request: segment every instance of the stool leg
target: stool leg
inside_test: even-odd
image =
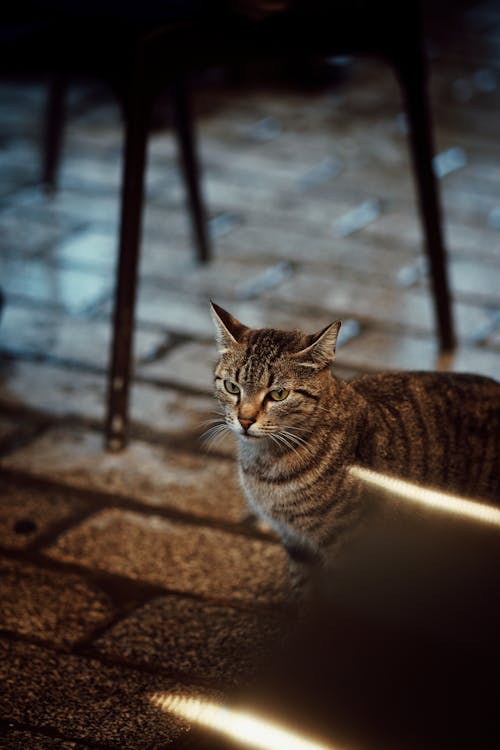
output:
[[[420,212],[424,230],[426,250],[430,266],[431,282],[441,353],[451,352],[455,345],[455,339],[446,261],[446,252],[443,239],[437,182],[433,169],[433,145],[426,82],[426,74],[422,51],[420,47],[407,62],[397,66],[408,118],[410,145]]]
[[[106,429],[106,445],[109,450],[118,451],[124,448],[127,440],[129,383],[132,358],[132,344],[136,295],[143,201],[148,128],[151,103],[145,102],[143,96],[139,96],[126,107],[125,122],[124,166],[121,200],[121,217],[119,241],[119,258],[115,296],[113,336],[108,388],[108,409]]]
[[[197,249],[198,259],[202,264],[206,262],[211,258],[211,253],[204,207],[201,192],[201,186],[200,173],[196,150],[196,144],[192,113],[190,108],[187,84],[183,79],[177,79],[172,88],[172,97],[174,108],[174,119],[179,148],[180,160],[187,191],[189,208],[191,216],[194,238]]]
[[[58,165],[59,167],[63,139],[67,82],[64,76],[53,75],[48,83],[47,100],[44,128],[42,181],[47,192],[54,192],[56,188]]]

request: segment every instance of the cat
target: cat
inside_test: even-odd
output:
[[[361,376],[348,381],[337,380],[332,371],[340,320],[311,336],[298,331],[248,328],[219,306],[211,302],[219,355],[215,370],[215,393],[223,414],[223,425],[212,429],[233,431],[239,438],[239,472],[241,484],[251,509],[277,532],[288,553],[293,587],[299,590],[305,586],[312,566],[329,563],[362,516],[362,495],[359,481],[349,468],[359,466],[471,498],[494,501],[500,499],[500,384],[492,379],[475,375],[429,372],[394,372]]]

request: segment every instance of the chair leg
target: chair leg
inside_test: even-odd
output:
[[[426,73],[422,50],[419,44],[396,66],[402,89],[408,119],[410,147],[417,189],[419,208],[424,231],[426,250],[430,266],[431,282],[441,353],[451,352],[455,346],[455,338],[446,261],[446,253],[443,237],[437,182],[433,169],[433,143],[426,82]]]
[[[108,387],[108,409],[106,429],[106,447],[112,451],[118,451],[124,448],[127,440],[129,387],[132,356],[132,345],[141,230],[141,223],[144,193],[144,176],[146,160],[148,126],[151,109],[151,102],[141,95],[126,108],[125,119],[124,170],[122,184],[119,247],[119,257],[115,298],[112,351]]]
[[[172,96],[174,108],[174,119],[179,148],[180,160],[187,190],[189,208],[191,216],[194,238],[199,260],[203,264],[211,258],[211,252],[204,207],[201,192],[200,171],[196,151],[196,142],[192,115],[189,103],[187,85],[183,79],[178,79],[174,84],[172,90]]]
[[[67,84],[66,77],[53,75],[48,83],[47,100],[44,128],[44,143],[42,181],[48,193],[56,191],[57,176],[63,141],[65,110],[65,103]]]

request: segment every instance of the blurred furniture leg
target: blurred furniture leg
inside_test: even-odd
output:
[[[110,450],[119,451],[125,446],[128,421],[128,401],[133,342],[134,317],[141,232],[148,129],[154,98],[152,92],[145,91],[144,83],[136,80],[133,85],[137,90],[124,95],[125,130],[124,167],[121,200],[121,216],[118,265],[116,285],[111,363],[108,388],[106,444]],[[198,260],[203,263],[209,260],[211,254],[203,201],[193,122],[185,79],[177,79],[172,88],[172,98],[180,164],[184,177]],[[48,192],[53,192],[56,188],[65,120],[64,116],[67,82],[64,76],[53,76],[48,85],[44,146],[43,182]]]
[[[109,450],[118,451],[125,447],[128,423],[128,403],[132,358],[132,345],[140,244],[148,129],[153,101],[152,93],[146,90],[144,80],[137,75],[132,82],[124,103],[125,121],[124,165],[122,188],[118,268],[114,304],[114,315],[111,363],[108,378],[108,410],[106,428],[106,444]]]
[[[421,36],[416,22],[404,38],[408,44],[397,56],[395,63],[403,94],[408,121],[410,147],[420,212],[429,264],[430,276],[440,348],[441,353],[451,352],[455,346],[455,338],[450,294],[437,181],[433,168],[433,149],[432,126],[428,102],[427,79],[428,75],[422,48]]]
[[[56,186],[58,169],[61,155],[65,120],[65,102],[67,86],[66,77],[59,75],[53,75],[48,82],[44,137],[42,181],[47,192],[54,193]]]
[[[122,189],[118,271],[114,305],[113,341],[109,375],[106,432],[106,445],[109,450],[118,451],[125,447],[127,439],[129,390],[132,363],[134,316],[138,276],[138,265],[141,235],[141,222],[144,197],[144,182],[146,162],[148,130],[154,99],[153,91],[147,91],[143,79],[137,77],[125,104],[125,130],[124,171]],[[174,112],[181,164],[183,169],[199,260],[204,263],[210,259],[210,249],[200,186],[199,171],[187,91],[184,81],[180,80],[174,84],[173,95]]]
[[[201,194],[201,184],[194,128],[189,98],[189,91],[185,78],[178,78],[172,88],[172,96],[175,124],[181,165],[186,187],[195,245],[197,249],[198,259],[201,263],[207,262],[211,255],[204,205]]]

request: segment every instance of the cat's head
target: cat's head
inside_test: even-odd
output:
[[[211,308],[216,330],[219,358],[215,371],[215,394],[223,409],[225,422],[236,434],[247,439],[267,438],[283,445],[296,443],[304,438],[308,418],[317,411],[321,397],[331,378],[331,367],[334,357],[337,338],[341,323],[337,321],[316,334],[308,335],[299,331],[286,331],[271,329],[252,329],[242,324],[226,311],[212,303]]]

